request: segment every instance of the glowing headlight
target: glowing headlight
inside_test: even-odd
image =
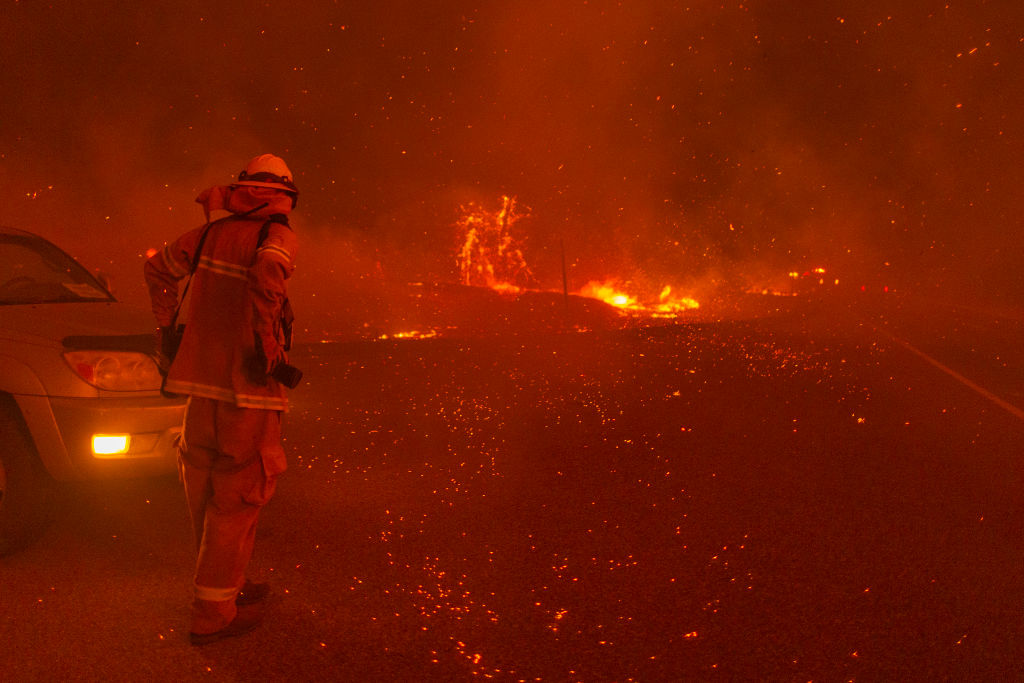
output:
[[[101,389],[113,391],[131,391],[158,390],[161,384],[161,378],[156,363],[149,355],[138,352],[116,351],[73,351],[64,353],[64,358],[74,372],[87,382]]]
[[[130,442],[129,435],[101,435],[97,434],[92,437],[92,447],[93,453],[99,456],[104,455],[116,455],[128,452]]]

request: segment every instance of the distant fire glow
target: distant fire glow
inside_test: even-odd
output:
[[[409,331],[398,332],[391,334],[382,334],[377,338],[381,340],[396,339],[426,339],[436,337],[438,333],[437,330],[427,330],[425,331],[413,330]]]
[[[533,276],[513,228],[519,221],[530,217],[530,209],[518,203],[516,197],[504,195],[497,210],[491,212],[474,202],[462,207],[462,215],[456,225],[460,232],[460,247],[456,259],[462,284],[489,288],[502,294],[517,295],[527,290],[527,285]],[[614,279],[603,282],[590,281],[580,290],[577,295],[602,301],[628,314],[660,318],[671,318],[693,309],[699,308],[699,303],[692,297],[676,294],[670,285],[663,286],[658,297],[646,300]]]

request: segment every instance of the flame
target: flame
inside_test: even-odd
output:
[[[659,317],[664,316],[674,316],[685,311],[699,308],[699,302],[690,297],[673,297],[671,287],[666,284],[659,296],[659,302],[655,307],[655,316]]]
[[[626,292],[618,282],[613,280],[604,282],[590,281],[578,292],[582,296],[599,300],[628,312],[655,317],[674,317],[688,310],[699,308],[699,302],[691,297],[673,295],[671,286],[667,285],[663,287],[657,301],[648,304],[640,303],[638,299]]]
[[[520,205],[513,196],[504,195],[500,209],[492,212],[474,203],[461,207],[463,215],[456,225],[462,230],[462,245],[456,258],[462,282],[466,285],[490,287],[499,291],[518,293],[532,276],[518,241],[513,234],[512,228],[519,221],[531,215],[529,208]]]
[[[526,290],[532,274],[513,230],[516,223],[530,216],[530,209],[519,204],[514,196],[502,195],[500,209],[490,211],[474,202],[461,207],[462,216],[456,223],[461,232],[461,243],[456,259],[462,284],[469,286],[486,287],[502,294],[519,295]],[[656,301],[643,302],[635,295],[627,291],[615,279],[604,282],[591,281],[579,291],[581,296],[599,300],[634,315],[668,318],[699,307],[699,303],[691,297],[673,295],[672,286],[664,285]]]
[[[596,299],[617,307],[626,309],[636,306],[636,300],[621,290],[619,285],[614,281],[600,282],[594,281],[590,281],[579,292],[581,296]]]

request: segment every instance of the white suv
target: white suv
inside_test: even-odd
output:
[[[55,245],[32,233],[0,226],[0,556],[28,542],[39,530],[48,513],[54,481],[159,475],[174,471],[176,464],[175,442],[183,421],[184,400],[164,398],[159,391],[161,379],[152,355],[154,324],[150,313],[117,301],[102,282]]]

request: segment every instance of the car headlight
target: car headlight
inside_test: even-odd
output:
[[[64,353],[64,358],[75,373],[88,383],[101,389],[112,391],[131,391],[158,390],[161,385],[161,377],[156,364],[152,357],[144,353],[123,351],[70,351]]]

